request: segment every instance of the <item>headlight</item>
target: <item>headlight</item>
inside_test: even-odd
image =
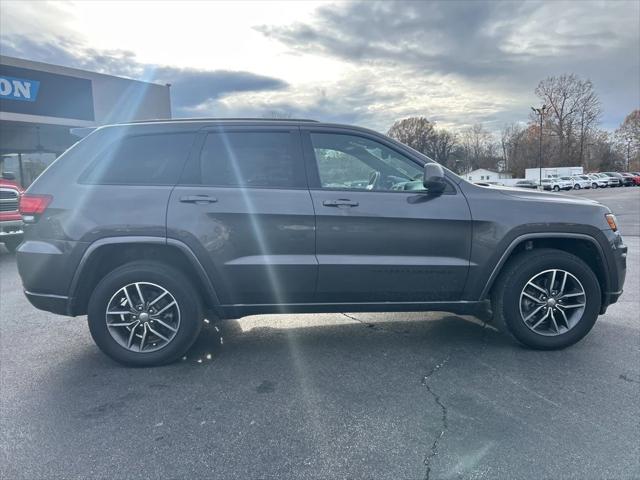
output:
[[[617,230],[617,225],[616,218],[614,214],[608,213],[609,214],[605,214],[605,219],[606,217],[607,222],[612,230],[612,231],[616,232]]]

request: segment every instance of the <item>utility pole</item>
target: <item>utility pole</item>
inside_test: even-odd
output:
[[[539,108],[531,107],[534,113],[538,115],[540,120],[539,124],[540,128],[539,135],[539,184],[541,187],[542,173],[542,144],[543,136],[542,132],[543,126],[543,120],[544,114],[550,110],[550,106],[546,105],[541,105],[543,106]]]

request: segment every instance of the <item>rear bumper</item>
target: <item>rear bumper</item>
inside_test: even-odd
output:
[[[64,296],[49,294],[42,294],[31,292],[24,290],[25,295],[31,304],[38,309],[61,315],[70,315],[69,311],[70,309],[70,302],[68,297]]]
[[[26,296],[32,305],[39,309],[63,315],[69,315],[71,302],[69,288],[73,276],[80,257],[82,253],[82,249],[78,242],[51,240],[27,240],[23,241],[16,251],[17,266]]]

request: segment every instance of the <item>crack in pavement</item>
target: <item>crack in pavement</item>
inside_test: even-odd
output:
[[[639,384],[640,382],[640,381],[632,378],[624,374],[620,374],[619,377],[619,378],[625,381],[630,383],[634,383]]]
[[[369,322],[364,321],[356,317],[346,313],[342,312],[340,314],[363,325],[364,326],[375,331],[384,332],[400,335],[407,336],[411,335],[409,331],[405,330],[400,331],[392,328],[387,328],[379,326],[375,323]]]
[[[368,328],[370,328],[374,330],[382,331],[386,331],[386,330],[378,326],[377,326],[373,323],[363,321],[353,316],[343,312],[341,314],[346,317],[364,325]]]
[[[440,440],[448,429],[448,416],[447,407],[442,402],[439,395],[433,390],[429,383],[430,378],[440,369],[446,365],[450,358],[448,355],[443,361],[433,367],[429,373],[422,378],[422,384],[433,398],[436,404],[440,407],[442,415],[441,418],[442,424],[439,435],[438,433],[432,443],[430,451],[425,457],[423,462],[426,467],[426,470],[424,480],[430,480],[432,462],[438,451],[438,445]]]

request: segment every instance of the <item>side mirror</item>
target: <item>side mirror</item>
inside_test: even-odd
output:
[[[444,192],[447,185],[443,168],[439,164],[432,162],[425,164],[424,169],[423,184],[430,195],[439,195]]]
[[[14,181],[16,178],[14,173],[10,172],[4,172],[2,173],[2,177],[5,181],[6,180]]]

